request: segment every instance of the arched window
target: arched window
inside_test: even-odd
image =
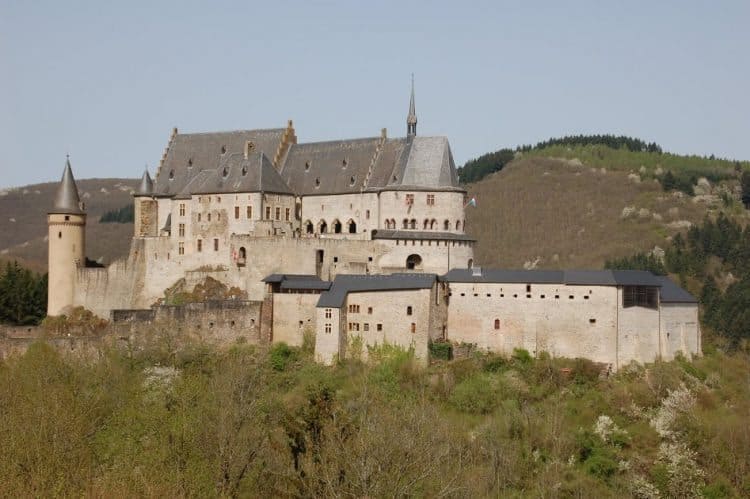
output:
[[[245,247],[240,247],[237,254],[237,266],[240,267],[245,266],[246,262],[246,251]]]
[[[455,225],[455,229],[456,231],[460,230],[460,220],[457,220]]]
[[[348,232],[351,234],[355,234],[357,231],[357,227],[355,222],[351,219],[347,222],[348,230]]]
[[[314,226],[312,222],[308,220],[305,224],[306,232],[308,234],[312,234],[314,231]]]
[[[424,230],[428,229],[429,224],[429,220],[427,219],[425,219],[423,223],[423,228]]]
[[[396,223],[395,219],[391,219],[391,229],[394,229],[395,230],[397,226],[396,227]]]
[[[494,328],[495,330],[499,330],[500,328],[500,321],[499,319],[495,319],[494,322]]]
[[[437,221],[434,219],[433,218],[430,222],[430,229],[433,230],[437,228]]]
[[[411,219],[409,225],[411,229],[416,229],[416,219]]]
[[[416,269],[420,269],[422,264],[422,259],[420,255],[416,254],[412,254],[407,257],[406,262],[406,268],[412,270]]]
[[[335,219],[332,224],[334,233],[336,233],[338,234],[342,232],[342,226],[341,222],[337,219]]]
[[[321,234],[325,234],[327,231],[327,225],[324,219],[319,222],[319,233]]]
[[[450,229],[450,222],[449,220],[445,220],[444,223],[444,229],[445,231],[449,231]]]
[[[403,219],[403,229],[408,229],[409,225],[409,220],[407,219]]]

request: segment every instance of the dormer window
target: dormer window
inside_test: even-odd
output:
[[[169,180],[173,180],[174,178],[174,169],[171,169],[169,172]]]
[[[356,178],[355,176],[351,176],[350,179],[350,186],[354,186],[355,182],[356,182]]]
[[[188,168],[192,168],[193,164],[193,161],[191,157],[188,161]]]
[[[222,145],[221,148],[221,154],[225,154],[226,152],[226,146]]]
[[[222,171],[222,177],[226,178],[227,177],[229,173],[229,169],[226,167],[224,167]]]
[[[316,177],[315,182],[315,187],[318,188],[320,187],[320,178],[318,177]]]
[[[345,159],[343,159],[342,164],[342,168],[345,169],[348,165],[348,161],[345,157]]]
[[[306,172],[309,171],[310,167],[310,163],[311,162],[307,161],[305,163],[305,170]]]
[[[246,166],[243,166],[243,167],[241,171],[242,176],[246,176],[248,170]]]

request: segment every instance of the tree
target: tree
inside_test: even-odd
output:
[[[750,170],[747,170],[742,173],[741,179],[742,195],[742,201],[746,209],[750,209]]]
[[[663,177],[661,181],[662,187],[664,191],[670,191],[675,189],[676,185],[676,180],[671,170],[668,170]]]

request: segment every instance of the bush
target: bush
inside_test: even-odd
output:
[[[606,456],[597,453],[588,458],[584,464],[584,466],[588,473],[601,479],[607,479],[613,475],[618,470],[618,464],[612,459]]]
[[[274,370],[279,371],[285,370],[288,365],[296,359],[296,351],[283,342],[281,342],[273,345],[270,350],[269,355],[269,360],[271,365]]]
[[[498,405],[498,397],[490,376],[483,374],[479,374],[468,378],[456,385],[449,399],[450,404],[460,411],[472,414],[486,414],[492,411]]]
[[[519,348],[514,348],[512,358],[516,362],[525,365],[532,364],[533,358],[527,350]]]
[[[453,356],[452,351],[452,345],[448,342],[429,342],[429,348],[430,356],[435,359],[446,360],[451,360]]]

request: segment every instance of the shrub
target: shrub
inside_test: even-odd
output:
[[[428,347],[429,347],[430,356],[435,359],[446,360],[452,360],[452,345],[448,342],[430,342]]]
[[[513,360],[523,365],[527,365],[533,362],[533,358],[527,350],[519,348],[514,348],[512,356]]]
[[[588,473],[601,479],[607,479],[613,475],[618,469],[618,464],[612,459],[606,456],[597,453],[588,458],[584,464],[585,468]]]
[[[460,411],[472,414],[486,414],[492,411],[498,405],[498,396],[489,375],[479,374],[470,377],[457,384],[453,391],[449,399],[450,404]]]
[[[269,355],[269,360],[271,365],[274,370],[279,371],[285,370],[288,365],[296,359],[296,351],[283,342],[281,342],[273,345],[270,350]]]

